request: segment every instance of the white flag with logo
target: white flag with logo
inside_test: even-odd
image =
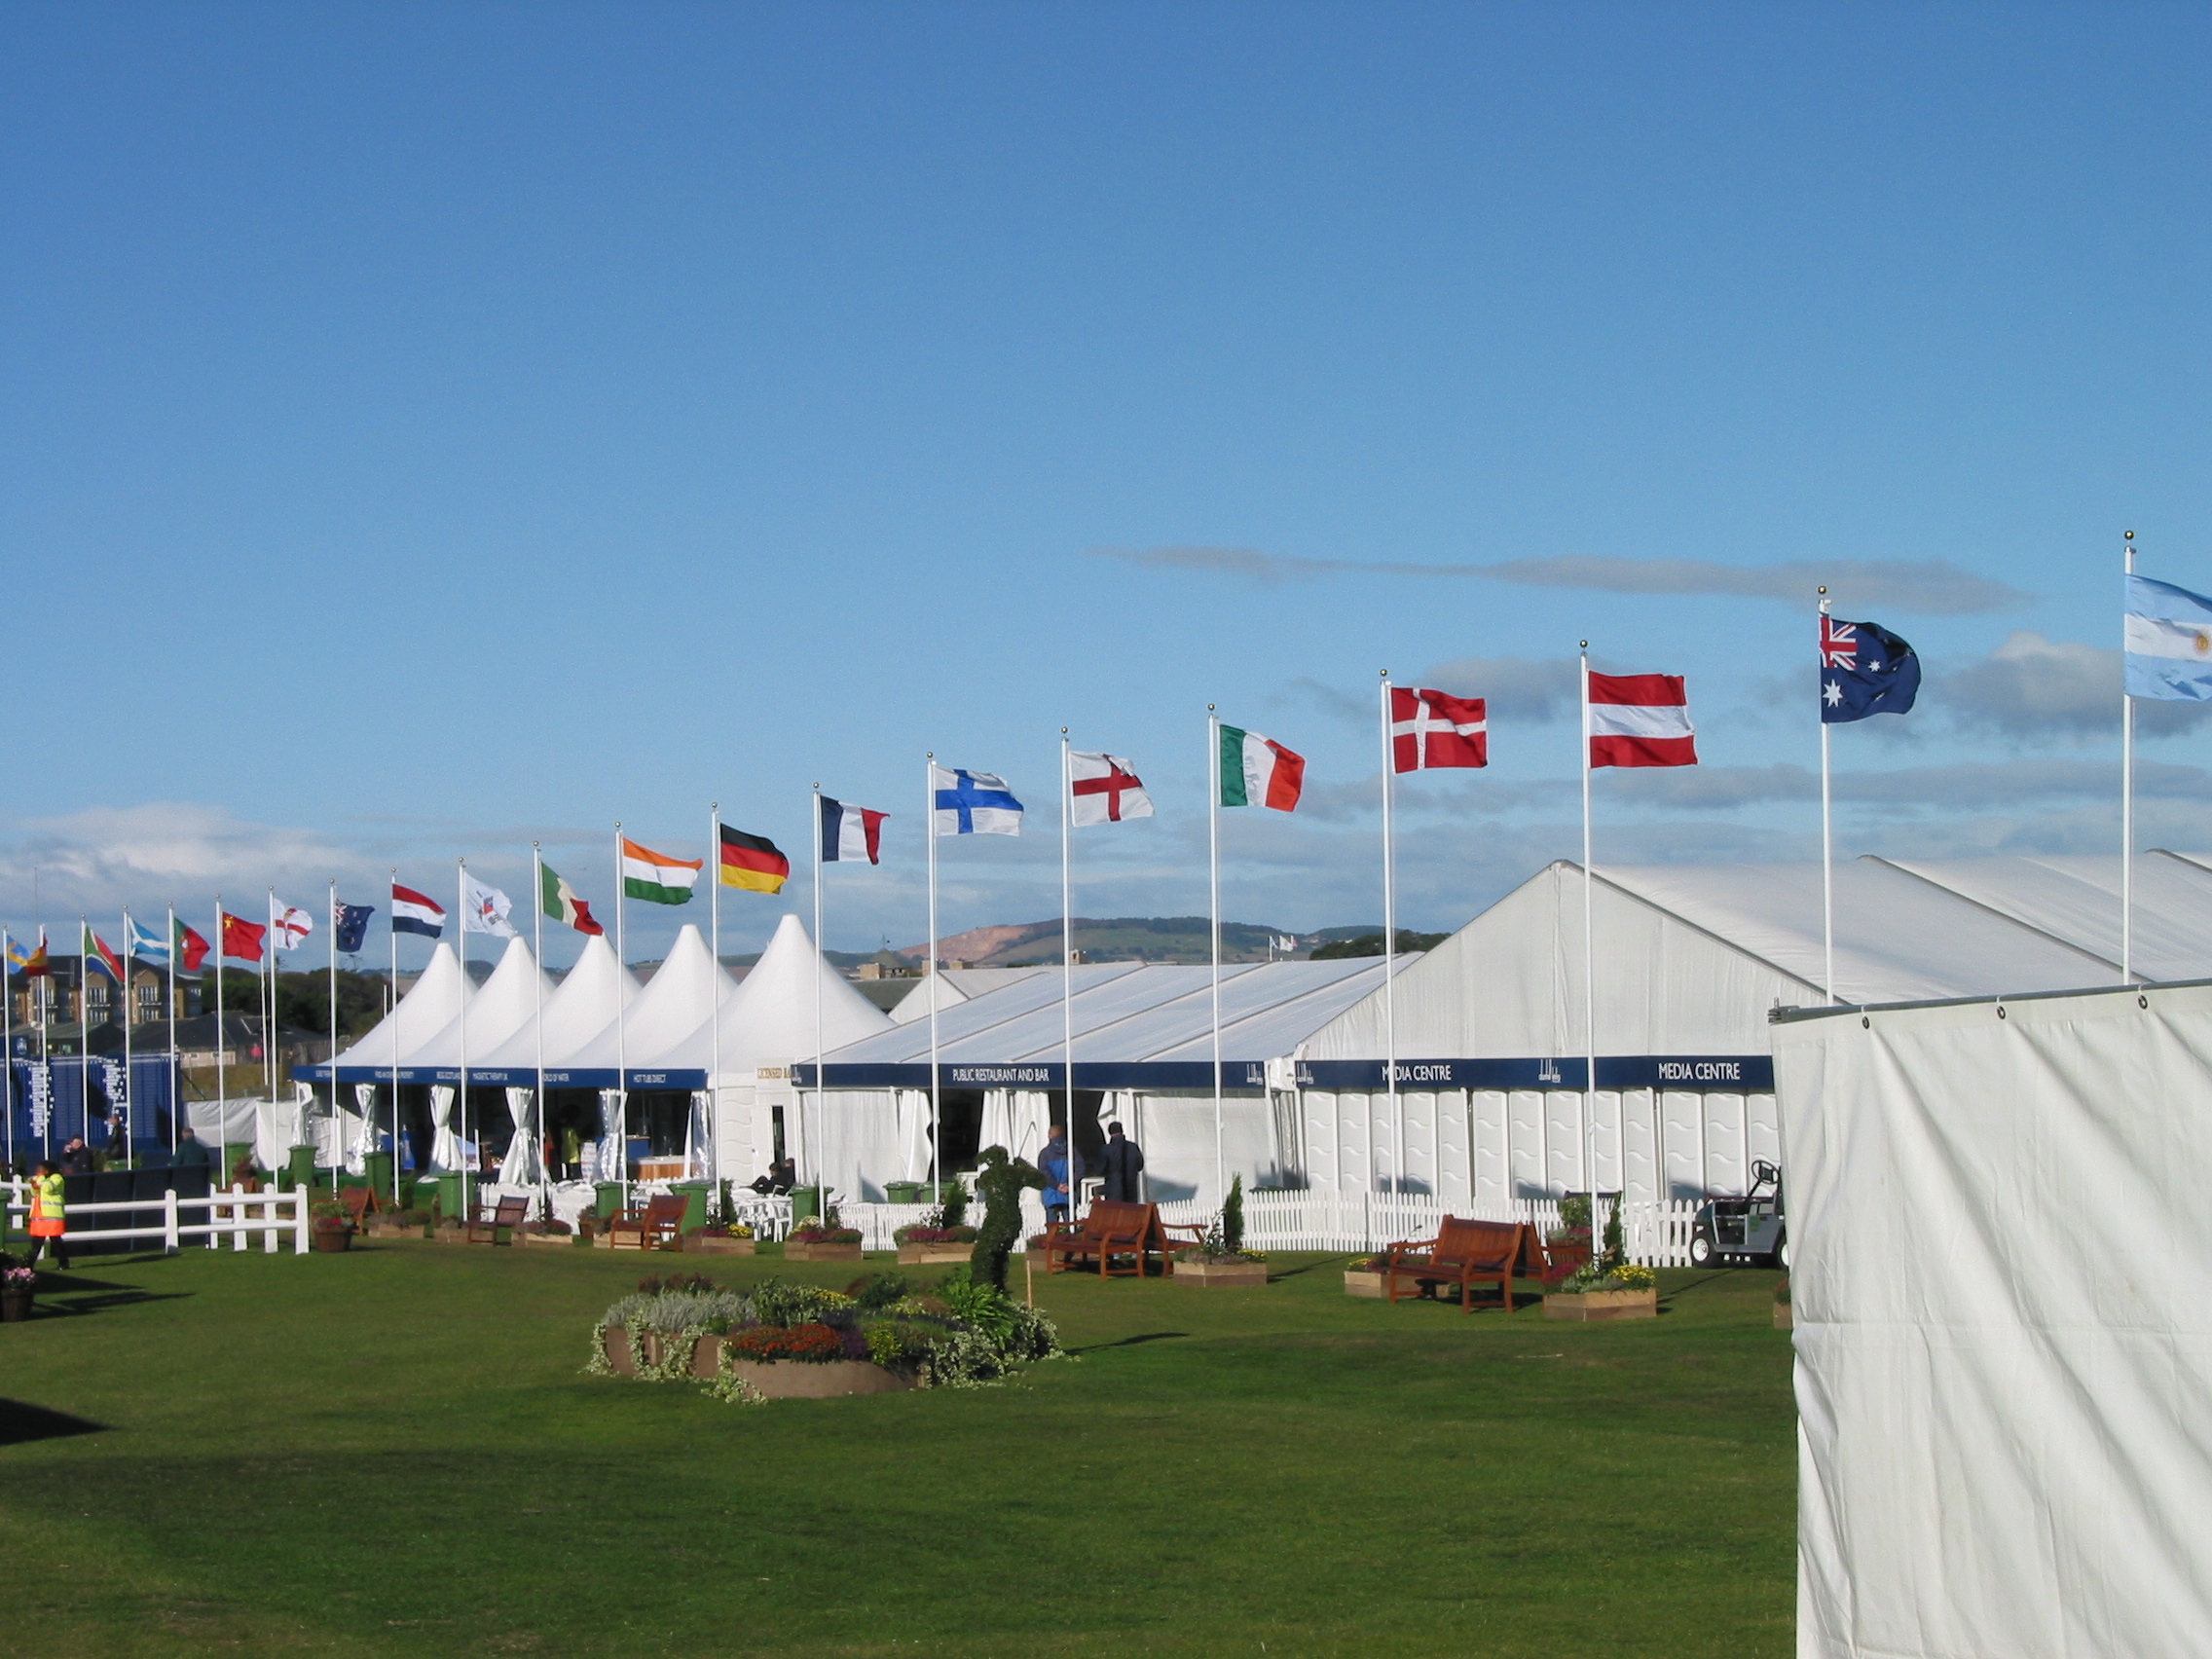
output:
[[[507,895],[463,873],[463,902],[461,921],[463,931],[506,939],[519,937],[508,919],[512,903]]]

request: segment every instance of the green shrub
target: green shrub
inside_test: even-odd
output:
[[[1220,1229],[1225,1249],[1229,1254],[1239,1254],[1243,1251],[1244,1225],[1243,1198],[1240,1173],[1234,1177],[1221,1213]]]

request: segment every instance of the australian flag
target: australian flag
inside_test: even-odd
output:
[[[1906,641],[1872,623],[1841,621],[1823,614],[1821,618],[1821,718],[1824,723],[1853,722],[1878,713],[1904,714],[1912,708],[1921,682],[1921,663]]]
[[[361,951],[367,927],[374,912],[373,906],[341,903],[335,904],[334,924],[336,948],[343,954],[355,954]]]

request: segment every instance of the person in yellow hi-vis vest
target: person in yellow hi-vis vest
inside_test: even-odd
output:
[[[28,1231],[33,1240],[31,1262],[35,1264],[41,1247],[47,1248],[55,1263],[65,1272],[69,1267],[64,1222],[63,1176],[49,1163],[41,1161],[36,1166],[30,1183],[31,1206]]]

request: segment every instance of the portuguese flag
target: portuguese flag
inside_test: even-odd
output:
[[[720,829],[719,878],[723,885],[771,894],[780,892],[790,873],[789,861],[768,838],[748,834],[723,825]]]
[[[1258,804],[1285,811],[1295,810],[1302,793],[1305,758],[1263,735],[1222,724],[1220,728],[1221,749],[1220,761],[1221,804],[1226,807]]]

